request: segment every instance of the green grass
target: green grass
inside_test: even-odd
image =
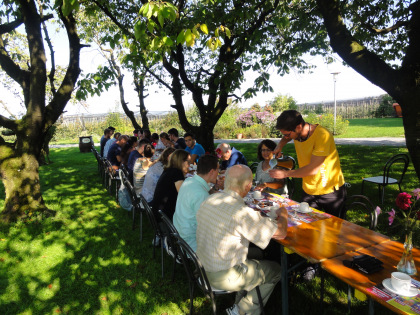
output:
[[[402,118],[380,118],[376,119],[349,119],[349,126],[347,132],[337,137],[342,138],[360,138],[383,137],[404,137],[404,130],[402,120]]]
[[[82,314],[187,314],[189,305],[187,281],[181,266],[177,267],[174,283],[170,282],[171,259],[165,254],[165,280],[160,277],[160,251],[152,258],[152,231],[145,216],[144,221],[144,241],[139,243],[139,229],[131,230],[131,221],[125,210],[121,209],[101,185],[93,155],[89,153],[79,153],[77,148],[51,149],[51,160],[55,163],[41,167],[41,180],[44,198],[50,208],[57,211],[57,215],[53,218],[23,222],[9,225],[0,225],[0,314],[56,314],[61,313]],[[399,152],[407,152],[406,148],[347,146],[338,146],[345,178],[351,185],[349,194],[360,193],[361,177],[377,174],[388,157]],[[320,283],[319,278],[309,283],[297,282],[290,287],[290,314],[321,313],[319,302]],[[330,276],[326,276],[326,300],[324,310],[326,314],[345,313],[347,308],[346,299],[347,285]],[[387,226],[387,216],[383,214],[380,218],[379,231],[397,240],[402,241],[401,229]],[[281,286],[277,286],[266,308],[267,314],[277,314],[281,306]],[[210,303],[197,291],[198,296],[195,300],[195,310],[197,314],[211,314]],[[235,144],[236,148],[244,152],[249,162],[256,160],[256,144]],[[411,164],[404,183],[403,190],[411,190],[419,185]],[[390,210],[397,192],[396,188],[387,188],[386,209]],[[367,313],[367,304],[353,300],[352,312]],[[218,299],[219,310],[229,307],[233,296]],[[371,187],[367,192],[374,202],[378,202],[376,187]],[[293,145],[286,145],[284,152],[295,156]],[[385,308],[375,305],[377,313],[391,314]],[[300,182],[296,182],[297,191],[294,199],[299,200],[301,191]],[[4,202],[4,191],[0,186],[0,208]]]

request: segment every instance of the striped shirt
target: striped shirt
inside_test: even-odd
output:
[[[268,245],[270,240],[278,228],[276,221],[266,217],[262,217],[259,212],[252,209],[245,205],[243,199],[235,192],[227,190],[210,196],[201,204],[196,216],[197,220],[197,230],[196,234],[197,244],[197,254],[205,269],[210,272],[216,272],[228,269],[245,261],[248,253],[249,241],[263,249]]]

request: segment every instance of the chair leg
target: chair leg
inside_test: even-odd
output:
[[[261,314],[265,315],[263,314],[265,314],[264,309],[263,299],[262,299],[259,286],[257,286],[256,289],[257,294],[260,306],[261,312]]]
[[[348,311],[350,314],[351,310],[351,302],[352,296],[351,291],[351,287],[352,286],[348,285],[348,292],[347,296],[348,302]]]
[[[384,203],[384,200],[385,186],[382,186],[382,190],[381,193],[382,191],[381,196],[381,205],[385,204]]]
[[[135,217],[136,207],[133,207],[132,210],[132,230],[136,229],[135,228]]]
[[[321,267],[320,269],[321,286],[320,302],[321,304],[321,311],[323,314],[323,310],[324,294],[324,288],[325,276],[324,271]]]
[[[162,278],[164,278],[164,250],[163,245],[164,247],[163,239],[162,237],[160,241],[161,247],[161,268]]]
[[[140,216],[140,243],[142,240],[142,210],[141,209],[139,214]]]

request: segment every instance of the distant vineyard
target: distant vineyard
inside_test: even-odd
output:
[[[378,107],[383,95],[378,96],[362,98],[346,100],[341,100],[336,102],[337,115],[341,115],[344,119],[363,118],[370,118],[374,117],[373,113]],[[314,112],[322,106],[323,113],[334,113],[334,102],[316,102],[308,104],[298,104],[300,111],[306,110]]]

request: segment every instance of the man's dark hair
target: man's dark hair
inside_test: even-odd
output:
[[[110,126],[106,129],[109,129],[113,131],[114,131],[117,129],[111,126]]]
[[[110,133],[111,133],[111,129],[107,128],[104,130],[104,135],[106,135]]]
[[[302,116],[298,111],[294,110],[284,110],[277,119],[276,128],[276,129],[280,130],[282,129],[288,131],[294,131],[298,125],[304,125],[304,121]]]
[[[141,139],[139,142],[139,145],[144,144],[142,143],[147,144],[151,144],[151,142],[147,139],[143,138],[145,139]]]
[[[192,133],[188,132],[184,134],[184,138],[188,137],[192,137],[190,138],[195,139],[195,137]]]
[[[154,154],[154,147],[150,144],[146,144],[144,147],[144,151],[143,153],[144,157],[148,158],[152,158]]]
[[[122,135],[118,138],[118,141],[125,139],[123,140],[127,141],[129,140],[129,137],[126,135]]]
[[[118,132],[114,134],[114,138],[117,139],[121,136],[121,133]]]
[[[269,139],[264,139],[266,140],[261,141],[259,145],[258,144],[257,152],[257,156],[258,160],[263,161],[264,159],[262,156],[262,152],[261,152],[263,144],[264,145],[269,149],[273,151],[274,151],[275,147],[276,149],[277,144],[273,141]]]
[[[169,135],[174,135],[175,137],[179,137],[179,134],[177,129],[175,128],[171,128],[168,132]]]
[[[143,132],[144,138],[151,140],[151,134],[150,130],[146,129],[143,129]]]
[[[159,135],[156,133],[152,133],[151,138],[153,140],[158,141],[159,139]]]
[[[133,134],[137,134],[139,131],[140,130],[137,129],[133,130]]]
[[[216,169],[217,169],[218,165],[218,159],[217,157],[213,155],[205,154],[200,157],[197,164],[197,174],[203,175],[208,174],[211,170]]]

